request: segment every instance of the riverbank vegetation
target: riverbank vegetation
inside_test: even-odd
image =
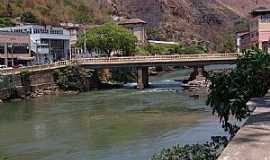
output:
[[[225,130],[229,131],[230,133],[234,134],[235,128],[237,128],[235,123],[231,125],[230,118],[234,118],[239,121],[243,120],[249,116],[251,112],[246,104],[250,98],[256,97],[260,97],[264,96],[267,92],[269,88],[270,84],[270,55],[263,52],[259,50],[248,50],[238,59],[236,64],[236,68],[229,73],[219,73],[208,76],[211,82],[210,93],[208,97],[207,104],[211,106],[213,110],[213,113],[217,114],[220,119]]]
[[[111,6],[105,1],[87,0],[57,0],[59,1],[51,0],[4,0],[6,1],[1,1],[0,6],[0,16],[5,18],[9,21],[15,21],[19,20],[27,23],[31,22],[41,24],[49,24],[56,25],[62,22],[69,22],[87,24],[101,24],[110,20],[110,17],[112,10]]]
[[[58,69],[54,71],[54,76],[56,83],[60,88],[60,89],[67,90],[82,91],[86,91],[90,89],[91,88],[97,87],[99,80],[96,71],[77,66],[69,66],[69,67],[61,69]]]
[[[261,97],[265,95],[269,89],[270,83],[270,55],[262,52],[261,50],[256,49],[252,50],[248,50],[236,61],[236,67],[230,72],[208,74],[208,78],[211,82],[210,89],[209,87],[210,92],[208,96],[207,105],[211,106],[213,110],[213,114],[217,114],[220,119],[222,126],[230,135],[229,140],[234,137],[239,128],[237,125],[237,121],[242,121],[250,115],[251,111],[246,104],[252,97]],[[160,153],[153,156],[152,160],[180,160],[184,159],[189,160],[216,160],[226,146],[228,142],[226,137],[218,138],[214,138],[210,143],[180,146],[176,146],[170,149],[163,149]],[[236,122],[231,119],[236,119]]]
[[[112,82],[121,83],[125,83],[136,82],[137,76],[136,74],[137,72],[135,68],[116,68],[111,70],[111,74],[110,81]]]
[[[228,143],[228,141],[226,137],[212,137],[212,141],[204,144],[197,144],[181,146],[179,145],[175,146],[170,149],[163,149],[159,154],[155,154],[152,158],[151,160],[216,160],[219,156]]]

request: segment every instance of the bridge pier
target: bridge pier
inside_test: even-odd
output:
[[[149,78],[148,67],[138,67],[137,70],[137,88],[140,89],[144,89],[148,87],[149,85]]]
[[[205,73],[204,66],[194,66],[193,69],[193,71],[190,75],[189,80],[188,78],[187,82],[192,81],[196,79],[198,78],[196,77],[205,77]]]

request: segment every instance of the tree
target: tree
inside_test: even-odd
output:
[[[21,17],[21,21],[23,22],[30,23],[38,23],[38,21],[37,17],[32,14],[32,12],[28,11],[23,13],[22,13]]]
[[[227,138],[218,136],[216,137],[211,137],[211,141],[204,144],[195,144],[182,146],[178,145],[173,147],[169,149],[164,149],[159,153],[154,155],[151,159],[152,160],[216,160],[220,155],[223,150],[226,146],[228,142]]]
[[[234,134],[235,125],[230,123],[230,117],[233,117],[240,121],[249,116],[250,112],[246,104],[252,97],[259,97],[264,96],[267,92],[269,88],[270,84],[270,55],[266,54],[259,50],[247,50],[237,61],[237,67],[229,73],[219,73],[211,75],[208,77],[212,83],[210,87],[210,92],[208,97],[207,104],[211,106],[213,110],[213,113],[216,113],[220,119],[224,128],[231,133]]]
[[[69,66],[66,68],[62,69],[58,69],[54,71],[54,79],[55,79],[57,84],[61,89],[66,90],[85,91],[89,89],[87,88],[91,87],[86,85],[88,84],[87,82],[88,80],[92,80],[98,82],[99,82],[99,80],[97,74],[94,70],[88,69],[83,68],[78,66]]]
[[[137,40],[135,36],[126,29],[113,23],[106,23],[106,24],[96,27],[89,29],[81,40],[79,40],[79,44],[82,45],[85,40],[89,46],[94,49],[97,49],[104,53],[109,57],[111,56],[113,51],[116,52],[120,53],[123,55],[131,55],[129,54],[135,51],[136,43]]]
[[[5,17],[0,17],[0,27],[5,27],[14,26],[14,23],[12,22],[11,21],[9,18]]]

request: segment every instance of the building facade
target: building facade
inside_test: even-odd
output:
[[[261,7],[256,9],[255,9],[250,13],[249,24],[249,30],[248,32],[236,33],[236,37],[237,51],[240,52],[244,49],[250,48],[253,47],[258,47],[258,48],[263,50],[268,53],[270,50],[268,49],[270,45],[269,46],[270,32],[270,9],[269,9]]]
[[[20,64],[26,65],[30,65],[34,57],[32,57],[30,47],[31,47],[31,43],[29,34],[20,33],[6,32],[0,31],[0,64],[3,65],[12,66]]]
[[[237,32],[236,35],[236,41],[237,53],[242,53],[243,50],[246,49],[250,48],[250,36],[249,32]]]
[[[19,33],[26,33],[30,35],[31,50],[32,51],[35,57],[34,62],[36,64],[47,64],[56,61],[69,59],[70,57],[69,50],[70,52],[70,34],[68,31],[61,27],[48,26],[32,25],[21,25],[23,26],[10,27],[0,28],[1,31],[5,31]]]
[[[60,23],[60,26],[67,30],[69,32],[70,36],[70,50],[71,58],[86,58],[91,57],[91,53],[88,50],[86,46],[86,42],[85,42],[83,47],[79,47],[76,45],[78,41],[85,33],[88,27],[88,26],[80,24],[68,23]]]
[[[250,27],[249,25],[250,31],[250,45],[252,46],[256,46],[261,49],[263,49],[265,46],[262,45],[265,44],[269,41],[270,35],[270,9],[258,8],[260,9],[256,9],[251,12]]]
[[[147,42],[147,38],[146,34],[145,25],[148,24],[144,21],[140,19],[127,19],[125,20],[121,20],[118,24],[122,26],[123,26],[128,29],[137,37],[138,43],[138,44],[142,45],[140,44],[145,44]]]

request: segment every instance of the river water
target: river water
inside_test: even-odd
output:
[[[213,135],[224,135],[223,131],[220,127],[218,120],[211,114],[211,109],[205,105],[205,96],[196,99],[189,96],[180,86],[180,82],[175,80],[188,76],[191,70],[178,70],[178,71],[167,73],[160,76],[151,78],[152,88],[141,91],[127,86],[127,88],[88,92],[73,96],[65,96],[61,97],[49,96],[21,102],[13,102],[0,105],[0,154],[8,156],[13,160],[148,160],[154,153],[159,152],[162,148],[166,148],[178,144],[182,144],[206,142]]]

